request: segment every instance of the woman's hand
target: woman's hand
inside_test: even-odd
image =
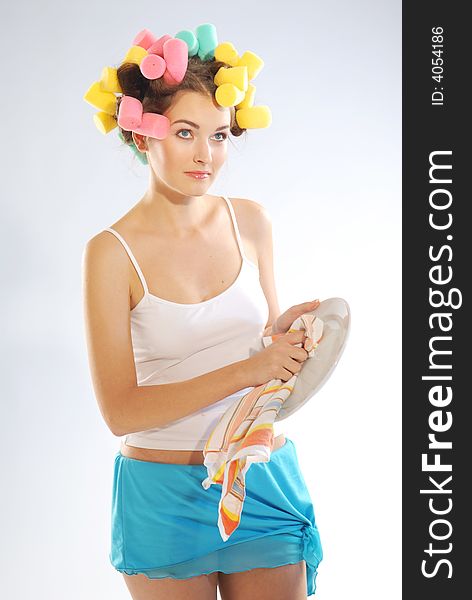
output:
[[[317,300],[306,302],[292,306],[279,316],[272,325],[269,335],[274,335],[286,333],[288,331],[294,320],[303,314],[311,311],[315,309],[319,306],[320,302],[317,298]]]
[[[256,386],[265,384],[273,379],[279,379],[283,381],[288,381],[295,373],[299,373],[302,367],[303,362],[308,358],[308,350],[297,346],[297,344],[303,343],[305,332],[300,330],[280,335],[275,341],[249,358],[244,360],[244,374],[247,386]]]

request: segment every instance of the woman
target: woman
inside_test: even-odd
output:
[[[282,434],[275,437],[270,462],[252,464],[246,477],[246,497],[241,523],[228,541],[221,541],[216,524],[220,494],[215,484],[205,491],[200,484],[206,476],[203,451],[207,437],[227,408],[250,389],[276,378],[286,381],[299,371],[308,354],[299,344],[304,341],[303,331],[287,333],[263,350],[254,352],[262,335],[285,333],[296,317],[317,306],[318,301],[297,305],[280,315],[273,276],[271,226],[267,211],[257,202],[211,195],[207,192],[227,158],[228,134],[241,135],[233,107],[223,107],[215,101],[214,75],[224,63],[189,56],[186,73],[180,84],[169,86],[162,79],[146,80],[136,63],[123,63],[117,70],[122,93],[141,100],[144,111],[167,116],[170,128],[164,140],[120,128],[121,137],[146,157],[149,167],[149,185],[143,197],[123,217],[88,241],[84,254],[84,302],[89,359],[95,393],[103,418],[112,432],[123,439],[115,460],[110,561],[123,576],[134,600],[181,599],[214,600],[218,585],[222,600],[256,598],[301,600],[314,592],[316,570],[322,554],[311,501],[299,467],[293,442]]]

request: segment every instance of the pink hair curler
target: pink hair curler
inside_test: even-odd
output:
[[[140,46],[147,50],[151,45],[155,43],[156,39],[152,32],[147,29],[143,29],[136,35],[133,41],[133,46]]]
[[[166,41],[163,46],[163,57],[166,63],[167,71],[174,80],[179,83],[183,80],[188,66],[188,47],[185,41],[178,38],[173,38]]]
[[[164,73],[163,78],[166,84],[170,86],[177,85],[179,82],[174,79],[171,75],[167,69]]]
[[[140,70],[144,77],[151,80],[157,79],[161,77],[164,73],[166,69],[166,61],[160,56],[156,54],[149,54],[144,57],[140,64]]]
[[[147,49],[148,53],[155,54],[159,55],[159,56],[163,57],[163,46],[166,41],[173,38],[168,34],[166,34],[162,36],[157,40]]]
[[[143,107],[141,101],[133,97],[124,95],[121,100],[118,113],[118,124],[123,130],[132,131],[142,123]]]
[[[170,121],[166,116],[155,113],[144,113],[142,104],[140,100],[129,96],[123,96],[119,108],[117,121],[119,126],[126,131],[133,131],[140,134],[159,139],[164,139],[168,134],[170,127]]]
[[[155,113],[143,113],[143,116],[141,125],[133,130],[137,133],[159,139],[163,139],[167,137],[170,127],[170,121],[166,116]]]

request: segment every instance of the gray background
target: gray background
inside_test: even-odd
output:
[[[81,301],[81,259],[85,241],[112,223],[138,201],[147,186],[147,172],[120,143],[115,132],[102,136],[91,121],[95,110],[81,99],[89,85],[100,77],[102,66],[118,66],[136,33],[146,26],[159,36],[210,21],[216,25],[220,41],[232,41],[240,53],[250,49],[262,56],[266,65],[255,81],[256,103],[270,105],[274,122],[269,129],[249,131],[248,140],[236,139],[212,193],[252,199],[266,206],[273,220],[276,281],[281,309],[315,298],[342,296],[352,309],[352,330],[344,356],[324,389],[298,413],[275,428],[293,438],[313,501],[325,556],[319,568],[317,599],[399,599],[401,579],[400,383],[401,370],[401,4],[399,0],[257,2],[241,0],[237,3],[181,1],[173,2],[27,2],[21,0],[1,8],[3,69],[2,224],[3,333],[1,414],[3,430],[0,563],[2,567],[2,594],[11,600],[31,598],[76,599],[130,598],[122,578],[108,562],[112,469],[119,442],[103,423],[92,389],[86,352]]]

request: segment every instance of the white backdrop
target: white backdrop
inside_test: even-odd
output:
[[[210,22],[216,25],[220,41],[231,40],[239,51],[251,50],[262,56],[266,65],[255,81],[257,103],[270,105],[274,121],[269,129],[249,131],[247,140],[235,139],[227,162],[210,193],[253,199],[268,208],[273,221],[275,271],[281,310],[310,299],[341,296],[351,304],[352,328],[347,348],[335,372],[321,392],[292,417],[275,427],[293,439],[314,505],[324,553],[317,580],[316,599],[398,600],[401,588],[401,0],[274,1],[204,2],[113,1],[64,3],[19,0],[1,9],[3,70],[2,223],[3,336],[1,413],[3,428],[1,523],[2,593],[7,599],[93,600],[130,598],[123,580],[108,562],[113,461],[119,443],[103,422],[92,389],[86,353],[81,296],[81,259],[85,241],[113,222],[139,200],[147,185],[147,171],[119,141],[115,132],[103,137],[92,123],[93,108],[81,99],[87,87],[100,77],[102,66],[118,66],[136,33],[145,27],[160,35]],[[310,278],[306,276],[307,258],[312,261]],[[297,217],[309,210],[310,223]]]

